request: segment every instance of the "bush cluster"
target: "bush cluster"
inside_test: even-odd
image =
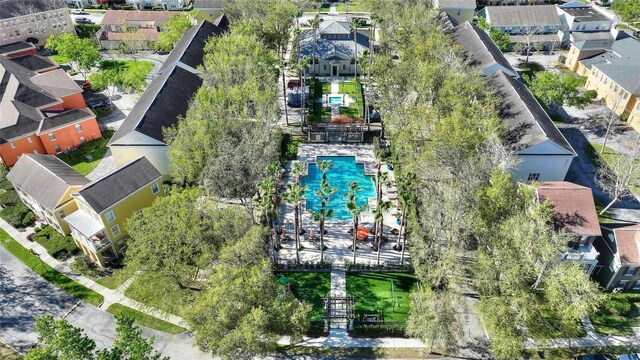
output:
[[[0,204],[3,206],[9,206],[14,205],[20,203],[20,200],[18,195],[16,191],[14,190],[7,190],[4,192],[0,193]]]
[[[40,230],[34,234],[33,239],[45,248],[50,255],[58,259],[65,259],[78,250],[71,236],[64,236],[48,225],[44,225]]]
[[[31,225],[36,216],[25,205],[20,202],[4,207],[0,212],[0,217],[12,226],[18,228],[23,228]]]
[[[74,262],[70,264],[70,268],[74,271],[84,276],[95,279],[102,277],[109,275],[104,270],[100,269],[96,263],[90,259],[90,257],[83,253],[77,256],[76,255]]]
[[[353,330],[350,334],[354,337],[405,337],[405,323],[372,324],[364,324],[355,322]]]

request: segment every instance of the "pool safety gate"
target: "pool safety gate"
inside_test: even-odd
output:
[[[308,129],[308,139],[310,142],[335,143],[361,143],[364,139],[364,133],[366,130],[366,126],[362,124],[344,124],[322,123],[310,125]]]
[[[350,295],[342,295],[338,296],[331,295],[323,297],[324,305],[324,309],[325,331],[334,328],[352,329],[353,325],[353,321],[355,318],[355,311],[354,309],[355,297]]]

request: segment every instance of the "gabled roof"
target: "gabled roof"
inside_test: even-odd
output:
[[[632,37],[628,37],[613,42],[609,49],[604,49],[603,53],[587,58],[580,60],[583,65],[589,69],[593,66],[626,90],[633,94],[640,94],[640,41]]]
[[[139,190],[153,181],[161,177],[161,175],[158,171],[145,157],[141,157],[108,174],[85,186],[77,192],[91,207],[95,212],[99,214],[123,199]]]
[[[622,266],[629,265],[636,266],[640,265],[640,225],[635,224],[629,226],[621,227],[613,229],[613,232],[617,246],[617,251],[616,256],[619,257]]]
[[[7,175],[7,179],[13,184],[36,200],[40,204],[46,208],[53,211],[57,206],[65,193],[68,191],[70,186],[82,186],[88,184],[89,180],[78,173],[60,159],[52,155],[28,154],[23,154]]]
[[[454,42],[463,48],[464,55],[470,65],[481,70],[484,76],[488,76],[497,71],[504,71],[510,76],[518,78],[519,76],[506,58],[487,33],[476,26],[471,24],[467,21],[459,25],[450,33]]]
[[[22,56],[9,58],[14,62],[27,69],[36,72],[38,72],[51,69],[55,69],[59,66],[54,62],[50,58],[38,55],[29,54]]]
[[[551,25],[560,26],[561,22],[556,9],[555,5],[537,5],[533,6],[487,6],[485,9],[487,16],[487,20],[493,26],[532,26]]]
[[[222,9],[222,6],[223,0],[194,0],[194,9]]]
[[[128,133],[137,132],[148,136],[160,142],[164,142],[163,133],[163,128],[177,125],[179,117],[184,116],[188,109],[190,101],[202,84],[202,80],[197,73],[197,69],[204,61],[204,47],[208,39],[212,36],[219,36],[224,33],[222,29],[206,21],[203,21],[186,32],[175,46],[173,50],[156,76],[142,95],[123,123],[110,140],[109,145],[118,144],[123,145],[122,140]]]
[[[0,55],[4,55],[9,56],[13,53],[19,52],[27,50],[34,50],[37,48],[31,43],[23,41],[19,41],[19,42],[8,44],[0,45]]]
[[[437,0],[437,6],[444,9],[459,9],[457,8],[466,9],[475,9],[476,7],[476,1],[474,0]]]
[[[502,72],[497,72],[487,78],[488,85],[502,101],[500,107],[500,116],[505,128],[504,142],[507,147],[515,151],[520,151],[549,140],[566,151],[566,154],[576,154],[573,149],[551,120],[544,110],[524,84]]]
[[[134,11],[130,10],[107,10],[101,22],[101,25],[122,25],[130,21],[152,21],[154,26],[160,26],[170,19],[170,13],[167,11],[146,11],[136,10]]]
[[[636,95],[640,94],[640,57],[637,58],[638,64],[633,65],[621,64],[594,64],[593,66],[604,73],[608,77],[627,91]]]
[[[554,182],[542,182],[537,185],[536,190],[539,202],[547,201],[551,202],[555,211],[554,222],[556,228],[578,236],[602,236],[592,191],[590,188],[564,181],[556,181]]]
[[[346,35],[351,33],[351,24],[347,21],[343,21],[327,20],[320,22],[318,29],[320,34],[333,34]]]
[[[0,20],[2,20],[25,15],[32,12],[41,12],[59,9],[66,9],[66,5],[63,1],[62,3],[48,0],[0,0]]]
[[[590,7],[584,7],[580,8],[562,8],[562,11],[571,16],[574,17],[574,22],[580,22],[603,21],[611,21],[611,19],[601,13]]]
[[[323,38],[317,35],[316,40],[315,54],[318,59],[326,60],[335,59],[349,60],[353,58],[355,54],[360,57],[369,47],[370,34],[368,30],[362,30],[358,29],[356,36],[356,43],[355,50],[352,35],[347,39],[337,39]],[[300,44],[300,53],[304,56],[313,56],[313,29],[305,29],[300,31],[298,37]]]

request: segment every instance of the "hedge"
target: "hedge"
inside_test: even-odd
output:
[[[360,324],[356,323],[351,334],[354,337],[405,337],[405,323],[376,324]]]
[[[25,225],[25,220],[29,218],[33,219],[36,217],[32,217],[28,214],[32,214],[29,208],[27,208],[23,203],[16,203],[18,204],[8,206],[0,211],[0,217],[12,226],[18,228],[22,228],[31,225],[31,223],[26,223]]]
[[[68,236],[64,236],[48,225],[44,225],[42,229],[33,235],[33,240],[43,246],[52,257],[59,259],[66,259],[71,254],[72,254],[78,250],[72,237]]]
[[[14,190],[7,190],[1,193],[0,194],[0,204],[4,206],[8,206],[13,205],[20,203],[20,200],[18,195],[16,191]]]

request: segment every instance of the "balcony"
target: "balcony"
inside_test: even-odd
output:
[[[596,262],[599,255],[599,252],[595,249],[591,243],[587,246],[581,245],[577,242],[570,242],[570,245],[564,255],[564,260],[572,261],[587,262]]]
[[[111,244],[110,240],[106,233],[105,229],[101,222],[97,221],[90,215],[81,210],[77,210],[63,219],[69,224],[72,229],[72,233],[73,237],[82,242],[95,252],[98,252]]]

